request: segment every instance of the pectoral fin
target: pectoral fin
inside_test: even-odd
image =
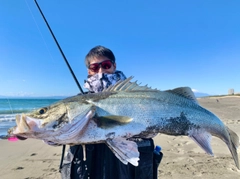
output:
[[[104,128],[109,128],[113,127],[117,125],[123,125],[132,121],[133,119],[127,116],[120,116],[114,115],[111,115],[107,116],[95,117],[96,123],[97,123],[99,127]]]
[[[135,142],[127,140],[123,138],[115,138],[113,139],[107,139],[106,144],[107,142],[108,147],[112,150],[115,155],[122,163],[127,164],[128,164],[128,162],[135,166],[138,166],[139,155],[138,148],[137,144]]]

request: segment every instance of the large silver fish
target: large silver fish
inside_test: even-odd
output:
[[[99,93],[94,93],[79,95],[62,100],[48,107],[42,108],[27,114],[16,115],[16,120],[17,126],[10,130],[8,134],[19,136],[25,138],[34,138],[57,144],[66,144],[73,145],[78,144],[105,143],[124,164],[130,163],[136,166],[138,165],[139,153],[135,142],[131,138],[135,137],[146,138],[150,138],[159,133],[178,136],[182,134],[191,138],[204,149],[206,153],[213,155],[210,143],[212,135],[222,139],[227,145],[232,155],[238,169],[239,167],[237,148],[239,145],[239,139],[237,135],[227,127],[223,123],[220,119],[210,112],[199,105],[191,89],[187,87],[173,89],[173,90],[162,91],[151,89],[146,86],[140,86],[135,83],[129,81],[133,78],[129,78],[124,81],[117,84]]]

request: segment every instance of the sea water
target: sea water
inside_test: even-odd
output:
[[[37,109],[42,107],[47,106],[56,102],[61,99],[22,99],[24,98],[18,99],[12,99],[5,98],[7,99],[0,99],[0,136],[4,136],[8,134],[7,133],[8,129],[14,126],[16,126],[15,118],[16,114],[24,113],[29,112],[35,109]]]

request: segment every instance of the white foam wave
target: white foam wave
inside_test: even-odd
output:
[[[0,117],[0,122],[14,121],[15,121],[15,115],[17,114],[1,114]]]

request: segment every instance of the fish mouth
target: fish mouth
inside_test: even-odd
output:
[[[27,133],[33,130],[34,129],[38,128],[38,130],[40,125],[41,125],[39,120],[37,119],[31,118],[27,116],[24,114],[18,114],[20,115],[16,115],[16,122],[17,126],[14,128],[13,129],[11,132],[14,136],[15,135]]]
[[[30,126],[27,124],[26,119],[26,115],[24,114],[20,115],[16,115],[16,121],[17,125],[16,128],[13,129],[12,133],[16,135],[17,134],[21,133],[25,133],[29,131],[30,130]]]

